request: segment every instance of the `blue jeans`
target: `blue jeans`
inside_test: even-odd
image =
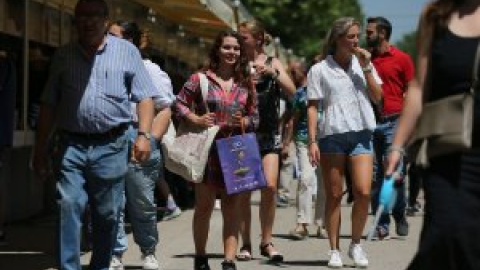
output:
[[[61,148],[56,160],[58,168],[58,176],[57,189],[59,197],[58,201],[60,213],[59,228],[59,269],[66,270],[81,270],[80,253],[82,218],[88,201],[90,205],[93,234],[92,238],[93,246],[92,255],[89,269],[96,270],[108,270],[118,226],[117,225],[121,208],[124,185],[124,177],[127,170],[127,161],[128,147],[126,135],[121,135],[116,138],[97,140],[87,139],[72,135],[62,134],[61,139]]]
[[[133,230],[133,236],[135,241],[139,246],[143,254],[154,254],[156,246],[158,242],[157,219],[157,214],[154,193],[156,183],[163,175],[162,157],[160,148],[158,143],[152,137],[151,142],[151,155],[149,160],[141,164],[130,162],[128,164],[128,170],[125,183],[125,200],[123,205],[127,208],[130,220]],[[117,238],[114,250],[115,255],[120,256],[128,249],[128,239],[125,232],[124,213],[122,210],[119,225]],[[132,145],[137,135],[137,129],[130,127],[128,133],[129,141]]]
[[[378,207],[379,195],[384,178],[384,160],[387,155],[387,149],[391,146],[396,128],[398,119],[378,124],[376,129],[374,132],[374,147],[375,153],[373,177],[374,177],[372,185],[371,196],[372,196],[371,203],[372,211],[375,213]],[[406,206],[405,185],[405,181],[403,181],[401,185],[397,187],[397,198],[392,210],[392,215],[397,222],[404,218]],[[390,218],[388,214],[382,214],[379,222],[379,226],[383,226],[388,229],[390,222]],[[405,176],[406,170],[406,163],[404,159],[400,169],[402,176]]]

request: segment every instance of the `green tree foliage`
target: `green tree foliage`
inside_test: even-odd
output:
[[[396,46],[403,51],[409,54],[416,65],[417,55],[418,55],[417,50],[416,42],[417,38],[417,33],[418,32],[414,31],[413,32],[406,34],[397,42],[396,41]]]
[[[242,0],[242,2],[252,14],[254,16],[262,21],[268,32],[275,36],[280,37],[282,45],[287,48],[291,48],[296,55],[306,56],[309,59],[320,52],[326,33],[335,19],[346,16],[351,16],[356,18],[363,22],[364,15],[357,0]]]

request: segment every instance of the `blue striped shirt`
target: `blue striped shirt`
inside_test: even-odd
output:
[[[123,123],[129,123],[132,119],[130,108],[130,101],[137,102],[147,98],[153,97],[157,98],[158,94],[147,71],[137,48],[127,41],[107,34],[104,46],[98,51],[93,59],[88,59],[78,43],[71,43],[58,49],[53,59],[49,78],[42,99],[43,103],[56,108],[57,125],[59,129],[75,132],[94,133],[102,133]]]

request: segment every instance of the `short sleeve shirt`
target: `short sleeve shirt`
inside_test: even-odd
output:
[[[138,49],[128,41],[107,35],[104,46],[97,51],[93,59],[89,59],[85,54],[78,43],[74,42],[59,48],[54,57],[42,99],[44,104],[57,108],[57,125],[59,129],[73,132],[92,133],[102,133],[121,124],[130,122],[132,118],[130,107],[130,101],[138,102],[144,99],[157,96],[155,88],[142,60]]]
[[[308,100],[318,100],[324,111],[324,116],[319,123],[318,128],[318,137],[323,138],[329,135],[344,133],[353,131],[370,130],[374,130],[376,126],[374,113],[369,99],[367,85],[365,77],[357,58],[353,55],[348,70],[345,70],[337,64],[330,54],[327,58],[318,63],[311,68],[308,74],[308,81],[307,88]],[[372,73],[376,82],[382,85],[382,81],[378,75],[374,67]]]
[[[384,116],[400,113],[403,107],[404,94],[407,89],[409,82],[414,78],[414,67],[413,62],[408,54],[404,53],[394,46],[390,46],[388,51],[380,55],[374,56],[372,58],[372,62],[377,70],[379,75],[383,82],[382,88],[383,94],[383,108],[380,113]]]
[[[171,81],[167,73],[164,72],[159,66],[148,59],[143,60],[145,67],[149,74],[155,87],[157,96],[154,97],[155,108],[159,110],[166,108],[171,106],[175,98]],[[137,103],[133,102],[131,104],[133,121],[136,122],[138,121],[137,112]]]

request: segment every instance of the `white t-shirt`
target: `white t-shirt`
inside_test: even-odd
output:
[[[150,76],[156,89],[157,95],[153,98],[156,109],[160,110],[170,106],[174,102],[175,98],[171,81],[169,77],[159,66],[148,59],[144,59],[143,61],[146,69]],[[131,109],[133,121],[137,122],[138,120],[136,108],[137,103],[131,102]]]
[[[327,58],[316,64],[311,68],[308,74],[307,96],[309,100],[317,100],[321,103],[318,105],[324,109],[324,117],[319,121],[318,128],[318,138],[323,138],[329,135],[344,133],[352,131],[370,130],[374,130],[376,126],[374,112],[369,100],[367,86],[365,77],[357,58],[353,56],[348,71],[346,71],[336,63],[331,54]],[[383,83],[374,67],[372,73],[376,82],[381,85]]]

